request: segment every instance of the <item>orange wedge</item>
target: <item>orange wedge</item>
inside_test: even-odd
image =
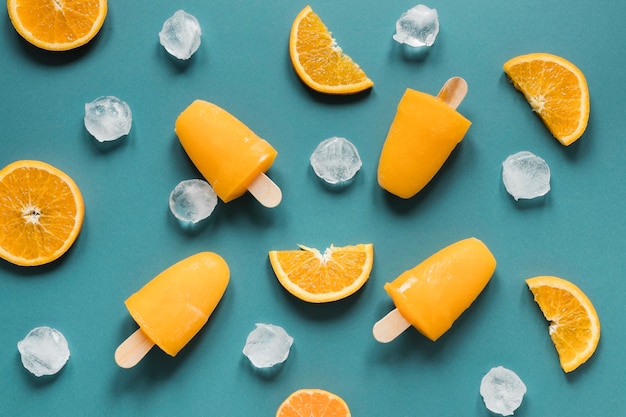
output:
[[[525,280],[528,286],[534,295],[534,299],[539,306],[545,317],[550,323],[549,332],[558,353],[562,369],[566,372],[571,372],[589,359],[595,351],[600,337],[600,324],[598,316],[594,307],[586,295],[574,284],[561,278],[550,276],[539,276]]]
[[[275,417],[350,417],[351,414],[347,404],[342,398],[330,392],[319,389],[301,389],[291,394],[279,407]]]
[[[297,16],[292,25],[289,46],[291,61],[296,72],[302,81],[315,91],[331,94],[354,94],[373,87],[373,83],[359,66],[348,55],[344,54],[319,16],[313,12],[310,6],[306,6]]]
[[[0,257],[19,266],[32,266],[45,264],[53,261],[65,253],[75,241],[81,229],[84,216],[84,202],[80,191],[72,179],[57,168],[40,161],[22,160],[10,164],[0,171]]]
[[[27,41],[40,48],[52,51],[64,51],[76,48],[85,44],[96,36],[103,24],[107,13],[107,0],[7,0],[8,13],[12,23],[17,32]]]
[[[368,279],[372,268],[373,260],[373,244],[360,244],[355,246],[336,247],[332,245],[322,254],[319,250],[300,245],[300,250],[270,251],[269,256],[271,265],[279,281],[287,291],[298,298],[311,303],[321,303],[335,301],[345,298],[354,293],[363,286]]]
[[[506,62],[503,67],[505,72],[515,87],[522,92],[534,112],[538,114],[555,138],[564,145],[569,145],[581,137],[587,127],[590,109],[588,85],[583,73],[575,65],[563,58],[552,54],[544,53],[534,53],[515,57]]]

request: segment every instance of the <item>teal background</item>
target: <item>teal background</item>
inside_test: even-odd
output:
[[[371,92],[351,97],[317,95],[301,83],[290,65],[287,40],[293,19],[307,3],[279,0],[265,2],[223,1],[136,1],[110,1],[107,19],[98,36],[85,47],[66,53],[50,53],[33,47],[18,36],[5,13],[0,19],[2,118],[0,167],[19,159],[42,159],[73,176],[85,196],[86,216],[82,232],[70,251],[51,265],[23,269],[0,261],[0,415],[68,416],[272,416],[283,399],[298,388],[311,387],[332,391],[346,400],[354,416],[408,417],[429,416],[489,416],[478,391],[480,380],[491,367],[502,365],[517,372],[529,389],[515,416],[589,416],[624,415],[622,391],[626,363],[623,296],[625,291],[624,150],[623,70],[626,58],[619,44],[626,38],[624,2],[555,0],[493,1],[434,0],[425,4],[439,11],[441,30],[432,49],[415,54],[391,40],[398,16],[417,3],[407,1],[317,0],[311,3],[342,47],[376,83]],[[248,195],[226,205],[220,202],[211,217],[192,230],[183,228],[168,211],[168,195],[179,181],[199,176],[179,144],[172,128],[177,115],[195,98],[207,99],[225,108],[274,145],[280,154],[268,173],[283,190],[282,204],[266,210]],[[231,283],[209,323],[175,359],[154,348],[134,369],[122,370],[115,365],[112,352],[137,327],[124,308],[123,300],[167,266],[204,249],[222,254],[231,267]],[[371,335],[372,325],[393,307],[382,286],[444,246],[472,235],[485,241],[498,260],[497,272],[476,302],[436,344],[410,329],[389,345],[378,344]],[[417,196],[405,202],[385,193],[376,183],[377,159],[400,97],[407,87],[435,94],[447,78],[458,75],[468,80],[469,94],[458,110],[474,123],[435,179]],[[591,115],[585,136],[569,147],[560,146],[503,74],[502,64],[512,56],[539,51],[555,53],[573,61],[586,75],[591,93]],[[370,280],[357,294],[336,303],[313,306],[292,297],[278,284],[267,259],[268,249],[294,249],[298,243],[320,248],[374,242],[375,260]],[[576,283],[594,303],[602,323],[602,337],[595,355],[574,373],[562,373],[546,324],[523,279],[544,274],[560,276]],[[37,379],[22,367],[16,345],[32,328],[44,324],[61,330],[69,341],[72,358],[58,376]],[[349,187],[328,188],[315,177],[307,159],[319,141],[334,135],[347,137],[359,149],[364,165]],[[552,171],[552,191],[542,199],[514,202],[501,182],[501,162],[510,154],[526,149],[546,159]],[[103,95],[115,95],[130,104],[134,118],[131,134],[115,143],[99,144],[83,128],[84,103]],[[255,371],[241,353],[246,337],[258,321],[283,326],[296,340],[285,366],[271,373]],[[188,62],[176,62],[157,43],[161,24],[180,7],[197,17],[203,29],[201,48]]]

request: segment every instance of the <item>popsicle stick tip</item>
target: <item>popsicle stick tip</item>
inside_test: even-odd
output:
[[[114,355],[115,361],[119,367],[127,369],[135,366],[150,350],[154,345],[154,344],[141,329],[137,329],[134,333],[129,336],[116,350]]]
[[[437,96],[441,100],[448,104],[451,108],[456,109],[461,103],[465,97],[468,91],[468,85],[466,81],[461,77],[453,77],[448,79],[441,89]]]
[[[264,173],[260,173],[247,188],[250,193],[264,206],[269,208],[273,208],[279,205],[282,199],[282,192],[278,186]]]
[[[392,341],[405,331],[411,325],[400,313],[397,309],[394,309],[373,325],[373,335],[376,340],[381,343],[388,343]]]

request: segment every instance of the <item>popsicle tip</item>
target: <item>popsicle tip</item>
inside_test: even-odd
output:
[[[282,199],[282,192],[278,186],[264,173],[260,173],[247,188],[250,193],[264,206],[268,208],[273,208],[279,205]]]
[[[141,329],[137,329],[134,333],[129,336],[126,340],[119,345],[115,352],[114,357],[116,364],[120,367],[126,369],[131,368],[138,364],[142,359],[154,345],[154,344],[145,334]]]
[[[456,109],[461,103],[465,97],[468,91],[468,85],[465,79],[459,76],[455,76],[447,80],[444,84],[437,96],[440,100],[444,101],[447,105],[456,110]]]
[[[397,309],[394,309],[374,324],[372,331],[375,339],[381,343],[388,343],[392,341],[405,331],[411,325],[401,314]]]

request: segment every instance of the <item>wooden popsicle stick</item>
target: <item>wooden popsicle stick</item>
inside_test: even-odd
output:
[[[265,174],[261,172],[247,188],[250,193],[264,206],[270,208],[276,207],[282,201],[282,193],[279,187]]]
[[[135,366],[150,350],[154,346],[154,342],[150,339],[147,336],[141,329],[137,329],[134,333],[129,336],[115,351],[115,360],[118,366],[126,369]]]
[[[452,77],[444,84],[437,96],[441,100],[448,104],[451,108],[456,109],[461,103],[466,95],[468,91],[468,87],[467,82],[463,78],[459,77]]]
[[[378,342],[385,343],[391,342],[393,340],[406,330],[411,325],[400,313],[397,308],[391,311],[384,317],[374,324],[373,329],[373,333],[374,337]]]

